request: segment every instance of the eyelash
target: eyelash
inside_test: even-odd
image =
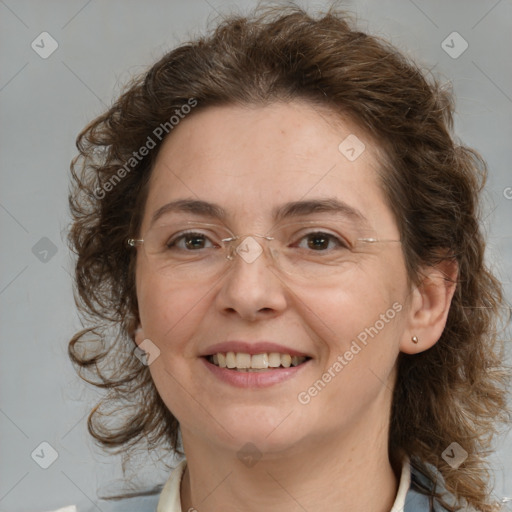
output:
[[[307,233],[303,235],[299,238],[299,242],[309,237],[315,237],[319,236],[326,237],[331,241],[333,240],[337,243],[337,248],[348,249],[349,245],[344,239],[333,234],[323,231],[313,231]]]
[[[176,246],[179,241],[184,240],[187,238],[198,237],[204,237],[205,240],[209,240],[209,239],[205,234],[197,232],[191,231],[186,231],[188,232],[183,232],[174,237],[166,243],[166,248],[171,249]]]
[[[342,238],[329,232],[321,231],[311,231],[300,236],[297,241],[292,243],[295,245],[308,237],[318,236],[327,237],[331,241],[335,241],[338,247],[344,249],[348,249],[350,245]],[[188,231],[187,232],[183,232],[174,237],[166,243],[166,248],[171,249],[177,246],[179,242],[188,238],[202,238],[209,241],[213,244],[209,237],[202,232]],[[326,252],[324,251],[316,251],[319,252]]]

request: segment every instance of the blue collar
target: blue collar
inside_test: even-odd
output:
[[[444,487],[442,483],[442,478],[437,470],[429,465],[429,469],[438,477],[440,477],[441,481],[437,485],[415,465],[414,458],[411,462],[411,483],[405,499],[404,512],[449,512],[439,501],[435,496],[436,491],[446,497]]]
[[[437,485],[419,469],[413,458],[410,465],[411,475],[411,479],[409,488],[405,498],[405,504],[402,512],[449,512],[434,496],[435,491],[442,493],[446,492],[444,488],[440,474],[436,469],[429,465],[427,466],[436,478]],[[154,496],[141,497],[122,500],[116,503],[101,502],[101,507],[104,512],[155,512],[159,499],[159,495],[152,495]]]

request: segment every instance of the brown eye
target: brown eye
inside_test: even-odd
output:
[[[185,250],[189,251],[193,251],[206,248],[213,246],[210,240],[204,234],[200,233],[192,233],[188,233],[182,234],[170,241],[167,245],[168,249],[176,248]]]
[[[324,250],[328,248],[330,240],[327,235],[318,233],[320,234],[316,234],[308,236],[308,248],[315,250]]]
[[[331,249],[348,247],[345,243],[344,243],[337,237],[331,234],[323,232],[314,232],[306,235],[302,238],[298,245],[300,247],[309,249],[313,251],[323,251]]]

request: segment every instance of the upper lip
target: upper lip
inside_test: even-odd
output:
[[[311,356],[303,352],[276,343],[264,341],[258,342],[232,341],[227,341],[215,344],[207,348],[200,356],[205,357],[210,356],[214,354],[231,352],[240,353],[247,353],[251,355],[266,353],[273,353],[288,354],[292,356],[305,357],[311,357]]]

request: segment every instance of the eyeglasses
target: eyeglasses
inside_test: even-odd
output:
[[[400,246],[401,240],[381,239],[371,236],[360,236],[352,226],[337,222],[332,227],[326,228],[327,223],[319,221],[293,222],[279,225],[265,234],[235,235],[223,225],[191,221],[175,221],[152,227],[142,239],[129,238],[127,242],[130,247],[141,248],[151,270],[170,277],[175,281],[201,283],[221,276],[237,257],[246,264],[253,264],[262,257],[279,271],[297,281],[319,284],[330,282],[366,257],[376,254],[389,244]]]

